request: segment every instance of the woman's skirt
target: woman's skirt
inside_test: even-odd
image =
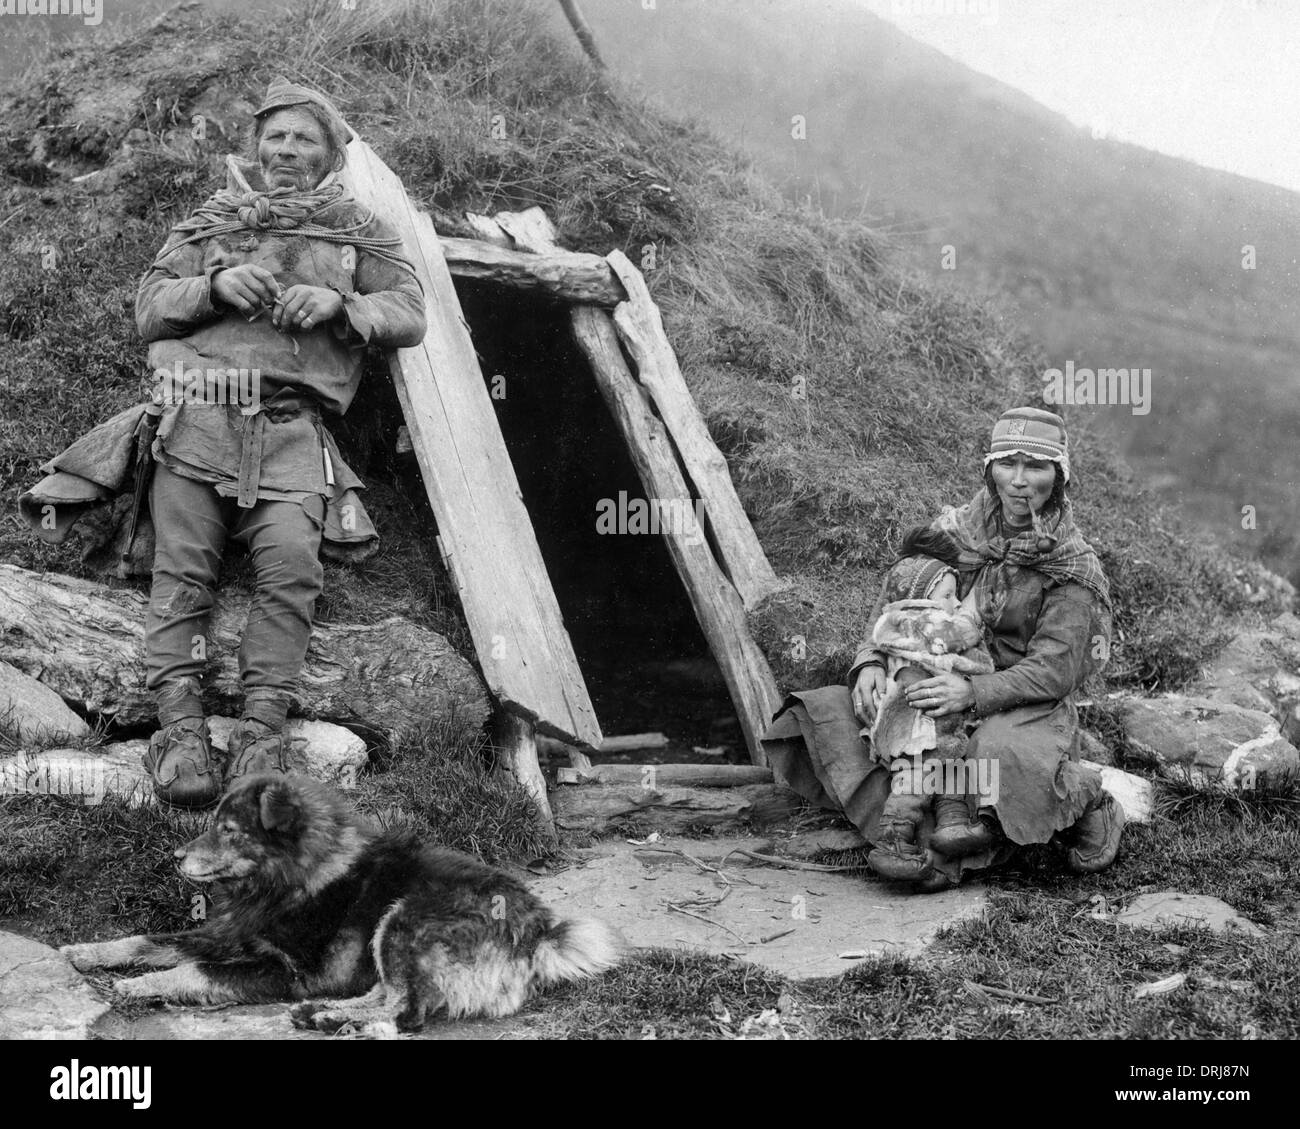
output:
[[[929,794],[964,795],[972,816],[980,807],[994,809],[1008,841],[984,853],[952,861],[936,855],[934,865],[955,880],[964,871],[981,869],[1005,860],[1014,845],[1048,842],[1056,832],[1072,826],[1101,791],[1101,775],[1079,763],[1079,726],[1073,700],[1027,705],[998,713],[976,723],[965,748],[965,770],[959,773],[890,772],[890,764],[916,764],[909,755],[901,762],[885,749],[873,751],[862,736],[847,687],[830,686],[791,695],[761,740],[775,772],[809,802],[844,813],[869,843],[878,841],[880,816],[893,787],[923,787]],[[934,830],[933,803],[926,803],[916,842],[924,848]]]

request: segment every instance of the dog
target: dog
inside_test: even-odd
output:
[[[417,1031],[431,1018],[500,1017],[517,1012],[538,988],[599,974],[619,963],[627,948],[619,932],[596,920],[560,920],[515,878],[460,852],[420,845],[409,831],[378,832],[355,815],[337,791],[304,777],[261,773],[241,780],[223,797],[205,834],[175,851],[181,873],[200,883],[215,883],[221,896],[207,922],[193,930],[66,946],[61,950],[79,970],[132,968],[152,970],[112,985],[120,997],[205,1005],[291,1001],[290,1020],[298,1028],[382,1036]]]

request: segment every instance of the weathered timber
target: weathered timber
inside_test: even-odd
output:
[[[677,448],[687,472],[704,505],[720,555],[720,562],[749,610],[781,586],[738,498],[725,458],[714,443],[687,386],[664,329],[659,310],[651,298],[642,274],[622,252],[615,250],[607,258],[630,298],[614,308],[614,321],[620,337],[634,363],[639,381],[649,394]]]
[[[678,786],[701,788],[712,787],[727,788],[775,782],[771,768],[753,765],[705,764],[610,764],[594,765],[587,769],[573,767],[557,769],[557,783],[563,785],[606,784],[631,785],[647,788]]]
[[[668,786],[650,789],[629,785],[592,784],[580,787],[560,787],[550,796],[556,825],[559,829],[597,833],[623,829],[656,830],[666,834],[700,829],[769,824],[797,810],[802,802],[796,794],[775,784],[754,784],[736,788],[697,788]]]
[[[581,745],[598,743],[602,735],[548,576],[431,217],[413,207],[400,180],[364,142],[355,136],[348,146],[348,163],[342,175],[354,194],[395,227],[424,287],[428,330],[422,345],[390,353],[390,370],[437,523],[441,543],[490,690],[507,710],[535,723],[537,730]]]
[[[535,728],[531,722],[502,709],[497,713],[495,728],[495,744],[505,765],[532,799],[536,807],[539,824],[549,837],[554,837],[554,824],[545,780],[538,764]]]
[[[605,736],[594,752],[607,754],[668,747],[669,741],[666,735],[657,732],[625,735]],[[538,749],[551,757],[562,756],[572,756],[574,749],[564,743],[549,737],[538,736]]]
[[[717,565],[707,541],[695,530],[664,528],[665,541],[735,705],[752,762],[764,766],[767,760],[759,739],[782,701],[768,662],[749,631],[745,610],[736,590]],[[606,313],[593,307],[580,307],[572,315],[575,338],[591,364],[595,379],[618,427],[648,495],[660,499],[690,499],[665,423],[655,415],[644,389],[636,381],[622,356],[614,326]]]
[[[627,297],[605,258],[595,255],[563,251],[540,254],[531,254],[497,246],[481,240],[450,237],[441,237],[441,247],[451,273],[455,277],[500,284],[516,289],[545,294],[567,302],[586,303],[612,307]]]
[[[0,659],[34,677],[63,698],[126,725],[152,723],[156,716],[152,696],[145,688],[145,594],[55,574],[38,574],[0,563]],[[469,729],[480,729],[488,718],[488,700],[479,677],[443,636],[398,617],[373,625],[315,624],[300,685],[301,713],[305,716],[368,729],[399,739],[435,717],[454,717]],[[238,715],[243,697],[236,658],[249,607],[249,596],[223,591],[217,598],[210,624],[204,698],[210,713]]]

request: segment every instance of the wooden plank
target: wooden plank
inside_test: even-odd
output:
[[[450,568],[489,689],[507,709],[536,724],[538,730],[582,746],[600,742],[600,730],[529,519],[432,220],[412,205],[400,181],[367,144],[354,136],[341,178],[353,193],[396,228],[424,286],[428,331],[422,345],[390,354],[390,368]]]
[[[707,764],[601,764],[582,769],[561,767],[557,771],[557,783],[563,785],[581,785],[590,783],[632,785],[653,789],[668,786],[701,787],[735,787],[752,784],[773,784],[774,777],[771,768],[753,765]]]
[[[535,728],[532,723],[502,709],[496,717],[496,746],[506,766],[533,800],[540,823],[550,838],[554,836],[554,823],[545,780],[538,763]]]
[[[618,753],[668,747],[669,738],[660,732],[624,735],[606,736],[593,751],[602,754]],[[552,738],[539,736],[539,749],[551,756],[566,756],[571,757],[574,750],[569,746]]]
[[[588,303],[611,307],[626,299],[625,291],[613,274],[607,261],[599,256],[558,250],[544,254],[533,254],[494,245],[483,240],[441,237],[442,251],[453,276],[498,284],[549,296],[569,302]]]
[[[751,609],[781,586],[738,498],[725,458],[714,443],[685,382],[663,326],[659,310],[651,298],[643,276],[623,253],[616,250],[606,257],[630,297],[614,309],[614,321],[620,337],[634,361],[640,383],[647,389],[681,455],[682,461],[704,505],[720,555],[721,564],[738,591],[745,607]]]
[[[662,534],[733,699],[753,764],[766,765],[766,757],[759,740],[782,701],[766,658],[750,634],[744,608],[735,587],[720,570],[707,542],[697,531],[670,525]],[[590,306],[575,309],[572,319],[576,341],[592,365],[594,376],[650,497],[666,500],[690,498],[666,426],[654,413],[644,389],[637,383],[622,354],[614,324],[606,312]]]

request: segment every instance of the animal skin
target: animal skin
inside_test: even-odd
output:
[[[418,1030],[432,1017],[503,1016],[517,1012],[535,991],[555,983],[597,975],[619,963],[627,946],[615,929],[595,920],[560,920],[516,879],[463,853],[420,845],[408,831],[378,832],[356,816],[337,791],[304,777],[263,774],[243,779],[221,800],[208,831],[176,852],[182,874],[198,882],[218,884],[219,901],[205,924],[192,930],[67,946],[62,950],[78,969],[125,968],[146,972],[113,984],[121,997],[206,1005],[297,1000],[289,1018],[299,1028],[381,1035]]]

